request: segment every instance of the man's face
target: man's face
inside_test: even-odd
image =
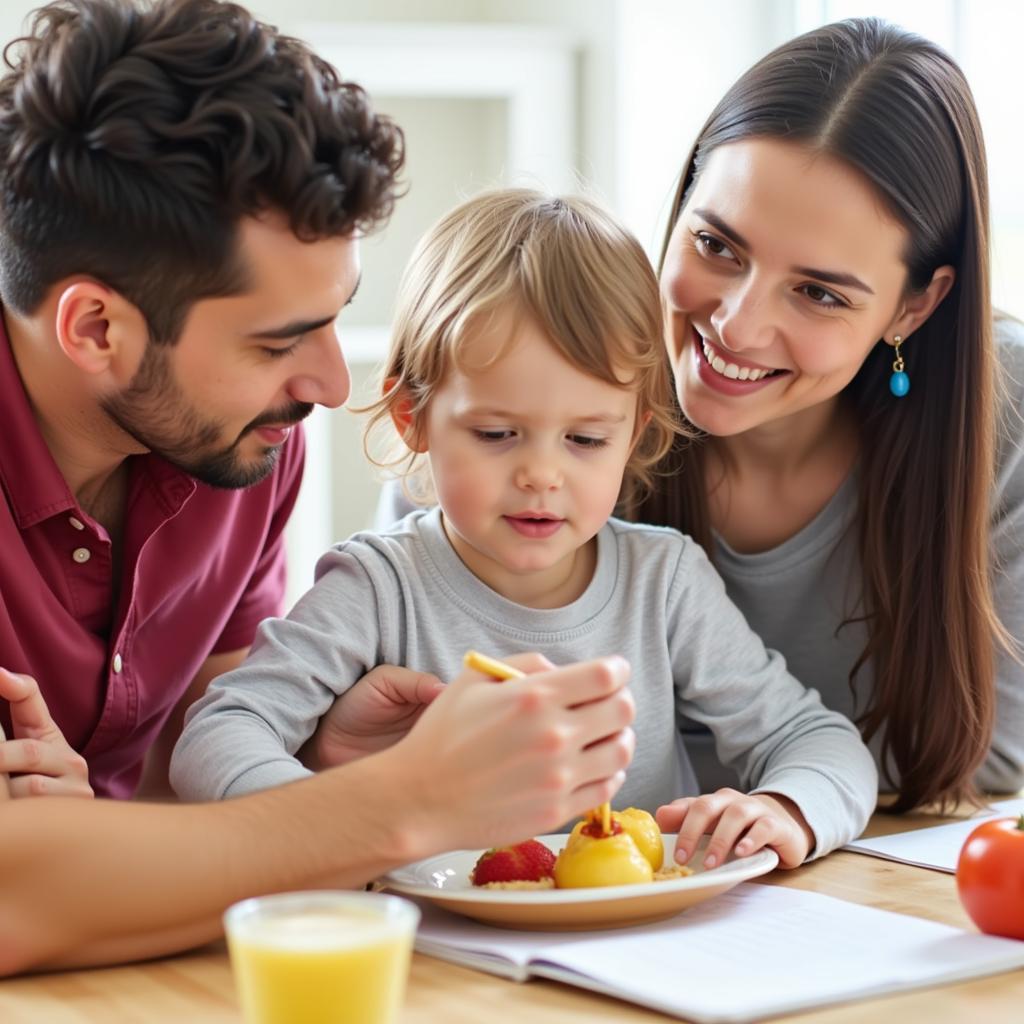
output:
[[[199,301],[189,310],[180,339],[171,347],[150,343],[129,386],[104,400],[104,409],[119,427],[144,446],[206,484],[236,489],[257,483],[270,472],[292,427],[318,404],[333,408],[345,403],[350,389],[350,376],[335,333],[335,320],[357,288],[360,270],[357,240],[352,235],[305,243],[296,238],[283,216],[269,214],[244,220],[239,227],[239,253],[250,279],[244,293]]]

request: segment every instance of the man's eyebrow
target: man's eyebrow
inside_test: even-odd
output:
[[[249,336],[255,339],[274,340],[283,340],[293,338],[320,329],[338,318],[334,315],[312,320],[305,320],[293,321],[280,327],[254,333]],[[345,305],[349,305],[353,300],[359,288],[362,274],[360,274]]]
[[[831,284],[856,288],[870,294],[875,294],[872,288],[850,273],[798,266],[793,266],[792,271],[800,275],[814,278]],[[744,237],[713,212],[705,208],[692,211],[715,228],[730,241],[742,248],[749,249],[749,244]]]
[[[282,326],[251,334],[250,337],[257,339],[278,340],[293,338],[319,329],[331,323],[337,318],[333,315],[314,320],[305,320],[293,321]]]

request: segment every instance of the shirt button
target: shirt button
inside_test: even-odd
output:
[[[78,518],[71,516],[68,521],[70,525],[75,529],[81,531],[85,529],[84,523],[82,523]]]
[[[75,562],[79,564],[85,564],[91,557],[91,552],[86,548],[82,547],[74,550],[72,556]]]
[[[123,662],[120,653],[115,653],[115,654],[112,660],[112,667],[115,674],[122,672]]]

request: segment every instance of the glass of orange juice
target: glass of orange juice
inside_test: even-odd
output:
[[[393,1024],[404,994],[414,934],[421,914],[414,904],[397,897],[376,893],[344,891],[317,891],[280,894],[245,900],[228,908],[223,920],[245,1024]]]

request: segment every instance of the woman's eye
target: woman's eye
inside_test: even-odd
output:
[[[847,305],[841,298],[822,286],[815,284],[808,284],[801,287],[801,291],[816,305],[828,308],[839,308]]]
[[[569,440],[575,445],[582,448],[597,449],[605,447],[609,443],[607,438],[574,434],[569,436]]]
[[[487,443],[495,443],[507,440],[514,436],[514,432],[510,430],[496,430],[473,429],[472,432],[475,437],[482,442]]]
[[[704,231],[694,232],[695,243],[698,249],[708,255],[719,258],[736,259],[735,255],[729,247],[721,240],[715,236]]]

